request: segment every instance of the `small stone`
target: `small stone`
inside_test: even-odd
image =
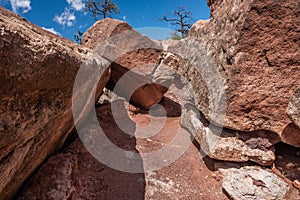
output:
[[[287,110],[287,113],[290,118],[294,123],[296,126],[300,127],[300,108],[299,110],[300,104],[300,88],[298,88],[294,93],[291,99],[290,100]],[[296,139],[298,138],[293,138]]]
[[[284,159],[283,158],[283,156],[279,155],[276,157],[280,160]]]
[[[289,169],[288,170],[292,169],[296,167],[294,163],[290,162],[285,165],[285,169]]]
[[[214,173],[210,176],[212,176],[212,178],[216,179],[217,175]]]
[[[293,186],[299,190],[300,190],[300,182],[298,180],[294,180],[296,181],[293,181]]]
[[[288,184],[286,183],[280,178],[274,174],[262,169],[258,167],[251,167],[247,166],[239,169],[221,169],[220,171],[224,176],[223,183],[222,181],[222,186],[232,199],[237,200],[243,200],[266,199],[279,200],[284,198],[288,190]]]

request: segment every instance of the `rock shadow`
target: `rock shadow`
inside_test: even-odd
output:
[[[151,116],[160,117],[180,117],[181,115],[181,105],[167,97],[163,97],[159,104],[157,104],[151,107],[150,110],[152,111],[141,110],[141,113],[144,114],[150,114]]]
[[[116,170],[107,166],[99,161],[85,148],[76,131],[69,137],[69,138],[61,152],[49,158],[41,167],[25,184],[23,188],[16,198],[21,200],[30,199],[96,199],[94,200],[102,199],[111,200],[124,199],[135,200],[144,199],[146,183],[144,173],[129,173]],[[135,138],[121,130],[116,123],[112,113],[111,104],[107,104],[96,108],[96,112],[99,123],[105,134],[113,143],[122,149],[138,153],[136,146],[136,142]],[[126,110],[119,109],[117,115],[121,118],[129,117]],[[133,121],[128,127],[130,127],[130,132],[134,133],[135,129],[135,125]],[[139,167],[143,168],[143,163],[141,162]]]
[[[276,167],[284,177],[289,179],[293,181],[298,180],[300,180],[300,149],[281,142],[275,145],[276,151],[276,156],[275,165]]]

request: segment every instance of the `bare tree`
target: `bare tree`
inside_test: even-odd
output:
[[[84,12],[90,12],[92,16],[95,20],[99,20],[101,18],[107,18],[107,17],[111,18],[111,15],[114,14],[120,14],[118,6],[110,0],[87,0],[85,4],[85,7]]]
[[[75,42],[78,42],[76,43],[81,44],[81,42],[83,34],[82,32],[78,30],[77,34],[74,35]]]
[[[193,19],[192,14],[191,12],[186,10],[185,7],[181,6],[180,6],[170,14],[166,14],[161,18],[157,19],[160,21],[163,21],[168,22],[172,25],[176,27],[175,31],[176,31],[181,34],[181,37],[184,38],[186,37],[191,27],[195,20]]]

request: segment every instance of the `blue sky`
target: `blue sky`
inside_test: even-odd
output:
[[[19,14],[26,19],[39,26],[61,35],[74,41],[74,34],[79,30],[84,32],[95,22],[89,13],[83,13],[84,5],[84,0],[0,0],[0,5]],[[119,8],[120,14],[112,16],[114,18],[128,22],[132,26],[141,32],[155,39],[163,39],[170,35],[170,29],[175,30],[169,23],[156,21],[157,19],[167,13],[170,13],[179,6],[183,6],[193,13],[194,20],[205,19],[209,19],[209,9],[205,0],[115,0],[113,1]]]

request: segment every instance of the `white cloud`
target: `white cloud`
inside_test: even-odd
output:
[[[124,16],[122,17],[123,21],[126,21],[126,16]]]
[[[22,13],[23,14],[24,14],[30,11],[32,8],[30,4],[31,4],[31,0],[10,0],[10,1],[12,8],[13,12],[18,13],[19,11],[19,9]]]
[[[62,36],[59,32],[55,31],[54,28],[48,28],[42,27],[43,29],[53,33],[57,35]]]
[[[68,4],[77,11],[78,11],[82,10],[85,6],[85,2],[84,4],[83,0],[67,0]]]
[[[75,23],[76,19],[76,17],[73,12],[69,12],[71,11],[67,8],[65,8],[64,12],[60,15],[55,15],[54,19],[53,20],[59,24],[65,26],[65,25],[70,26],[71,26]]]

